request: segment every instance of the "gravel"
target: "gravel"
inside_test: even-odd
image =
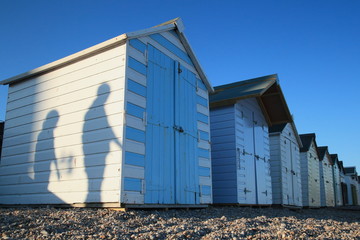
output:
[[[355,208],[350,211],[345,209],[303,209],[297,210],[269,208],[219,207],[210,207],[206,209],[194,210],[150,210],[146,211],[134,210],[123,212],[106,209],[76,208],[63,209],[49,208],[0,208],[0,238],[5,239],[360,239],[360,209]]]

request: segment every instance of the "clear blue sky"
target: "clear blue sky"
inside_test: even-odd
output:
[[[38,0],[1,0],[0,5],[0,74],[1,80],[27,71],[81,50],[126,32],[138,30],[153,26],[176,17],[182,17],[186,28],[185,32],[208,77],[214,86],[269,74],[278,73],[283,91],[300,133],[316,132],[319,146],[328,145],[331,153],[337,153],[347,166],[356,165],[360,173],[360,144],[359,140],[360,100],[360,0],[308,0],[260,1],[256,0],[220,1],[157,1],[71,0],[58,1]],[[7,88],[0,87],[0,120],[4,120]]]

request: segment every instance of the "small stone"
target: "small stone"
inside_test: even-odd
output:
[[[42,230],[40,233],[45,236],[48,236],[49,234],[46,230]]]

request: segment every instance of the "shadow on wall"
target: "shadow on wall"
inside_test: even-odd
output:
[[[120,149],[122,148],[121,144],[114,133],[109,123],[105,109],[105,104],[107,101],[110,94],[110,87],[107,83],[103,83],[98,89],[96,98],[91,105],[85,116],[82,135],[82,142],[84,157],[84,162],[88,183],[87,196],[85,202],[88,203],[97,203],[102,202],[101,193],[102,186],[106,164],[106,158],[110,151],[110,145],[113,141]]]
[[[39,200],[40,203],[45,202],[63,203],[64,202],[49,190],[49,186],[51,173],[51,165],[54,164],[55,165],[56,173],[58,180],[60,179],[60,174],[58,165],[58,161],[55,153],[54,136],[54,130],[56,129],[59,118],[59,114],[57,110],[52,110],[47,114],[46,118],[43,123],[42,129],[37,138],[37,142],[35,151],[34,168],[34,180],[33,178],[34,185],[37,185],[37,192],[39,193],[46,194],[46,200]]]
[[[113,141],[121,150],[122,146],[109,123],[105,108],[105,106],[110,94],[110,87],[107,83],[103,83],[97,90],[97,96],[88,109],[85,115],[81,134],[82,147],[84,158],[84,167],[85,177],[78,175],[73,177],[75,171],[73,162],[75,157],[71,156],[64,158],[56,155],[56,136],[54,133],[57,129],[59,120],[61,116],[57,110],[50,110],[42,124],[42,128],[37,137],[33,167],[34,176],[32,180],[34,191],[42,195],[43,199],[39,199],[35,202],[42,204],[50,203],[59,204],[63,204],[72,200],[61,200],[61,193],[68,193],[74,191],[74,183],[71,181],[79,177],[87,183],[87,187],[85,203],[101,203],[102,188],[107,157],[110,152],[110,146]],[[50,184],[55,182],[56,192],[60,193],[59,198],[51,189]],[[62,182],[61,179],[67,179]],[[81,192],[81,189],[77,189]],[[74,200],[75,202],[80,200]]]

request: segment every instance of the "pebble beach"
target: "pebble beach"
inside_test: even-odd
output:
[[[257,208],[235,207],[210,207],[205,209],[175,210],[138,210],[118,211],[110,209],[92,208],[42,208],[0,208],[0,239],[360,239],[360,208],[348,209],[327,208],[323,209],[300,209],[294,210],[283,208]]]

